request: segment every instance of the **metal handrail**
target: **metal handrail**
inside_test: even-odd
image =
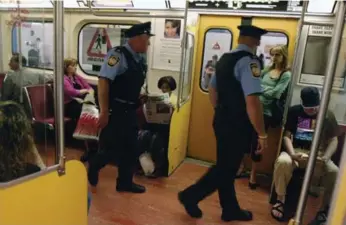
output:
[[[54,71],[55,75],[54,80],[55,87],[54,90],[55,112],[55,119],[56,141],[56,148],[57,152],[56,163],[59,163],[59,167],[58,171],[59,175],[65,174],[65,170],[64,139],[64,80],[63,76],[64,72],[64,22],[64,12],[63,1],[55,1],[54,6]]]
[[[187,37],[187,33],[186,26],[187,22],[188,6],[188,1],[186,1],[186,4],[184,14],[183,31],[182,39],[181,44],[181,49],[180,66],[179,84],[177,100],[176,104],[177,106],[177,111],[178,113],[180,109],[180,105],[179,103],[181,94],[182,94],[183,79],[184,73],[184,57],[186,49]]]
[[[301,224],[303,216],[307,201],[308,192],[316,161],[320,139],[322,132],[323,125],[325,116],[327,111],[334,78],[335,74],[337,59],[340,49],[341,40],[344,26],[345,18],[345,1],[337,1],[337,11],[335,19],[335,25],[333,30],[333,34],[330,45],[329,54],[325,75],[325,82],[324,82],[320,108],[317,118],[316,124],[316,128],[314,134],[313,140],[311,145],[310,154],[305,174],[297,209],[295,217],[292,221],[295,225]]]

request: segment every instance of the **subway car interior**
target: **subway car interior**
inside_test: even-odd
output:
[[[0,4],[0,225],[148,225],[229,224],[274,225],[278,224],[313,225],[346,225],[346,147],[345,143],[346,131],[346,56],[345,1],[323,0],[296,1],[192,0],[3,0]],[[233,221],[228,223],[221,220],[221,210],[217,193],[198,204],[205,214],[201,219],[189,218],[178,199],[178,193],[199,179],[216,161],[216,140],[213,128],[214,109],[210,101],[210,78],[214,76],[215,66],[222,55],[237,48],[240,25],[252,25],[268,30],[254,53],[261,63],[263,92],[259,99],[268,99],[269,93],[281,93],[272,99],[270,108],[286,92],[280,123],[268,128],[268,147],[262,154],[262,161],[254,163],[247,153],[235,180],[235,188],[240,206],[253,212],[253,220],[247,222]],[[147,52],[142,54],[147,70],[146,78],[140,96],[148,96],[148,100],[136,109],[138,132],[138,155],[134,180],[147,188],[145,193],[139,195],[115,191],[119,160],[115,157],[100,171],[97,192],[90,189],[87,172],[89,162],[99,150],[97,122],[99,113],[98,104],[98,80],[102,65],[119,64],[119,58],[107,59],[107,52],[128,42],[126,33],[132,25],[151,21],[151,39]],[[286,149],[297,139],[310,143],[302,153],[288,154]],[[303,95],[307,90],[316,96],[318,104],[307,106]],[[279,63],[283,65],[277,82],[265,74],[271,74]],[[313,112],[314,116],[305,117],[292,111],[299,108],[301,114]],[[274,82],[274,87],[268,91],[265,86]]]

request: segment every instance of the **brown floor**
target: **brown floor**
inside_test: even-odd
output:
[[[201,176],[208,168],[191,162],[184,162],[169,178],[151,179],[140,177],[135,178],[136,182],[145,185],[147,189],[147,193],[138,195],[130,194],[120,194],[115,191],[115,181],[117,170],[114,166],[106,166],[100,173],[100,182],[98,188],[98,193],[92,196],[92,204],[89,216],[89,225],[217,225],[225,224],[240,225],[244,224],[257,225],[264,225],[287,224],[287,223],[280,223],[271,218],[270,211],[271,206],[268,202],[268,190],[269,184],[262,184],[263,188],[260,188],[255,191],[248,190],[248,179],[242,179],[236,180],[236,188],[239,201],[243,208],[252,210],[254,214],[254,220],[250,222],[239,222],[225,223],[221,221],[220,216],[221,212],[217,194],[214,194],[200,203],[200,206],[204,213],[203,219],[196,220],[188,217],[177,200],[177,193],[189,185]],[[318,205],[319,199],[309,198],[307,210],[304,220],[305,225],[313,218]],[[39,146],[40,151],[49,166],[54,162],[53,157],[54,153],[53,146],[48,144]],[[78,159],[83,150],[74,148],[66,148],[67,152],[67,159]]]

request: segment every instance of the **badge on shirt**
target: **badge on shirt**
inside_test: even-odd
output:
[[[256,78],[260,77],[261,73],[260,69],[257,64],[258,63],[253,63],[255,62],[251,63],[250,62],[250,66],[252,73],[253,77],[257,77]]]
[[[108,65],[112,67],[119,63],[120,59],[118,56],[110,56],[108,60]]]

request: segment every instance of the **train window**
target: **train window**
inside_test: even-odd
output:
[[[308,34],[304,51],[302,67],[301,74],[299,80],[299,84],[305,84],[322,86],[324,82],[324,76],[326,68],[326,63],[328,59],[329,50],[331,39],[333,27],[331,26],[307,26],[308,30]],[[344,84],[344,77],[343,73],[338,73],[335,78],[333,87],[338,88],[343,88]]]
[[[312,13],[332,13],[336,2],[333,0],[309,0],[307,11],[307,12]]]
[[[109,50],[114,46],[118,46],[126,43],[126,39],[123,33],[132,25],[125,25],[103,24],[85,24],[81,29],[79,33],[78,58],[79,63],[80,67],[85,74],[93,76],[97,76],[100,70],[108,50]]]
[[[27,67],[43,69],[53,69],[53,49],[54,45],[53,40],[53,22],[32,22],[27,21],[22,23],[21,30],[21,38],[18,37],[18,31],[17,26],[13,26],[12,31],[12,53],[19,52],[18,40],[21,40],[21,50],[22,54],[27,60]],[[64,52],[65,54],[67,49],[67,45],[65,45]]]
[[[182,87],[181,94],[179,101],[180,106],[189,98],[191,90],[192,69],[193,64],[194,48],[194,37],[191,33],[187,33],[187,38],[184,56],[183,65]]]
[[[202,65],[200,79],[200,86],[203,91],[208,91],[208,87],[211,76],[214,74],[215,66],[218,59],[223,54],[229,51],[232,47],[232,34],[230,30],[222,28],[212,28],[207,30],[205,34],[204,41],[204,46],[202,60]]]
[[[186,1],[184,0],[170,0],[169,3],[171,8],[185,8],[186,6]]]
[[[275,46],[280,45],[288,45],[288,38],[286,34],[279,32],[272,32],[272,31],[262,36],[260,45],[257,49],[256,55],[260,58],[262,68],[266,67],[266,66],[270,65],[271,62],[270,49]]]

